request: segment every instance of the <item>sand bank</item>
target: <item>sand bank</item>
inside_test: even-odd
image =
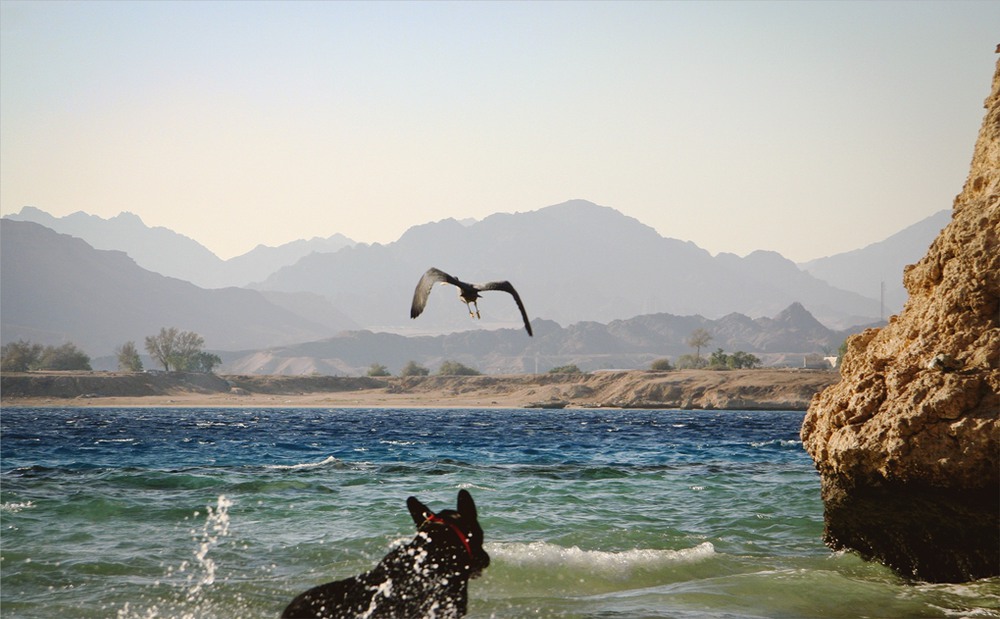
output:
[[[761,369],[732,371],[690,370],[667,372],[639,371],[605,371],[588,374],[547,374],[535,375],[388,377],[383,378],[310,376],[223,376],[171,373],[49,372],[6,374],[0,376],[0,402],[3,406],[82,407],[128,406],[361,407],[410,407],[685,408],[716,409],[805,410],[815,393],[839,380],[837,372],[789,369]]]

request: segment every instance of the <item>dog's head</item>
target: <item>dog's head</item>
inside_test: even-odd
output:
[[[407,498],[407,506],[419,532],[426,534],[429,545],[441,550],[447,556],[454,559],[458,565],[468,570],[469,577],[475,578],[489,565],[490,557],[483,547],[483,531],[478,522],[478,515],[475,503],[470,493],[463,489],[458,492],[457,510],[444,509],[436,514],[414,497]]]

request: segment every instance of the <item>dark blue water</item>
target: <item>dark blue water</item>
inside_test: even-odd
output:
[[[434,508],[453,507],[458,488],[468,489],[476,499],[493,563],[470,587],[470,617],[773,617],[1000,616],[1000,582],[996,579],[963,585],[911,585],[881,567],[823,547],[818,478],[798,439],[801,412],[358,409],[5,409],[0,416],[2,609],[4,617],[275,617],[297,591],[366,570],[394,544],[413,535],[404,499],[414,494]]]

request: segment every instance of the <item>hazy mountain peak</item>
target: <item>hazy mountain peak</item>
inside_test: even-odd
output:
[[[127,226],[134,227],[148,227],[138,214],[136,214],[129,211],[123,211],[105,221],[117,223]],[[157,227],[153,229],[168,230],[165,228],[161,227]]]
[[[95,249],[83,239],[59,233],[38,223],[4,219],[0,226],[2,259],[2,293],[0,297],[3,343],[23,338],[45,344],[70,340],[92,354],[110,354],[114,347],[130,340],[137,341],[167,325],[203,334],[208,348],[235,349],[314,339],[330,332],[333,321],[316,322],[281,304],[269,301],[259,292],[236,288],[205,290],[188,282],[154,273],[141,267],[122,251]],[[351,324],[347,319],[338,319],[337,324]]]
[[[51,215],[39,208],[32,206],[23,206],[19,212],[10,216],[6,217],[7,218],[15,220],[21,220],[36,221],[38,219],[54,219]]]
[[[776,251],[759,249],[751,252],[745,257],[747,259],[763,261],[780,261],[783,262],[789,260]]]
[[[638,241],[654,243],[662,241],[663,237],[652,227],[611,207],[603,206],[581,199],[574,199],[532,211],[512,214],[499,213],[486,218],[480,223],[495,222],[501,218],[517,222],[523,226],[535,226],[544,235],[551,238],[575,238],[580,242],[598,243],[606,245],[620,238],[628,239],[631,244]]]
[[[401,235],[397,243],[418,243],[425,242],[425,239],[442,234],[448,235],[457,234],[461,234],[461,230],[468,228],[454,218],[446,218],[441,220],[416,225],[409,228]],[[472,228],[482,223],[482,221],[467,227]]]
[[[773,322],[804,330],[813,329],[826,329],[802,304],[796,301],[780,312],[773,318]]]
[[[568,215],[587,216],[595,219],[600,218],[639,225],[655,233],[655,229],[645,224],[633,217],[627,215],[611,207],[599,205],[590,201],[581,199],[573,199],[565,202],[538,209],[536,213],[557,217],[564,217]]]
[[[260,244],[254,250],[226,261],[220,259],[208,249],[189,237],[160,226],[150,227],[136,214],[126,210],[108,219],[80,211],[61,217],[55,217],[36,207],[24,206],[19,213],[4,219],[37,223],[57,232],[82,239],[96,249],[123,251],[142,267],[156,273],[185,280],[206,288],[220,288],[232,286],[243,286],[255,281],[261,281],[278,269],[291,264],[312,252],[332,252],[355,243],[338,232],[327,238],[315,237],[310,240],[298,240],[275,248]]]

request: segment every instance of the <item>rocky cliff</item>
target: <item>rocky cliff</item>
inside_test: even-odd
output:
[[[998,62],[987,111],[974,151],[970,174],[961,193],[955,199],[952,219],[920,262],[905,269],[904,281],[910,296],[902,312],[884,328],[868,330],[849,339],[840,382],[815,395],[802,426],[802,438],[820,473],[825,511],[825,538],[830,547],[854,549],[867,558],[883,562],[907,577],[933,581],[962,581],[1000,574],[1000,363],[1000,66]]]

